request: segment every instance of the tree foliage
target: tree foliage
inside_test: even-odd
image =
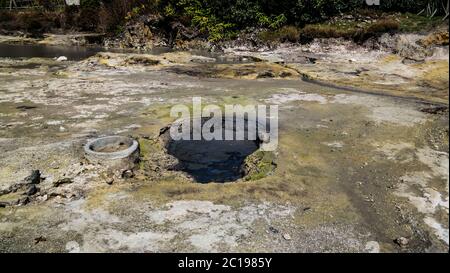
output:
[[[368,6],[365,0],[81,0],[81,7],[75,9],[81,14],[78,18],[84,18],[86,29],[96,28],[106,31],[115,31],[128,21],[147,13],[159,14],[165,17],[167,22],[180,22],[186,26],[191,26],[208,36],[210,40],[215,41],[230,37],[240,30],[250,27],[257,27],[275,30],[287,25],[291,26],[302,27],[308,24],[320,22],[335,15],[354,11],[362,8],[386,11],[396,11],[418,13],[428,16],[444,15],[448,14],[448,0],[380,0],[380,6]],[[0,0],[4,7],[9,0]],[[46,2],[52,2],[52,0],[38,0]],[[74,7],[68,7],[72,13]]]

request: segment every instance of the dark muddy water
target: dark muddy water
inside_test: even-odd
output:
[[[0,57],[19,58],[31,58],[35,57],[48,58],[53,58],[61,56],[66,56],[70,60],[80,60],[94,55],[98,52],[102,50],[102,48],[90,47],[65,47],[59,46],[37,45],[18,45],[0,44]]]
[[[43,58],[56,58],[61,56],[65,56],[71,61],[78,61],[92,56],[99,52],[105,51],[121,53],[126,53],[137,52],[132,50],[110,49],[106,49],[102,47],[71,46],[65,46],[33,45],[22,45],[0,44],[0,58],[32,58],[36,57]],[[171,51],[169,48],[161,48],[163,47],[150,50],[142,53],[157,54],[162,54]]]
[[[218,140],[208,141],[204,140],[192,141],[182,141],[174,141],[169,145],[168,152],[172,155],[179,159],[182,166],[183,171],[191,175],[197,182],[202,183],[217,182],[221,183],[230,182],[240,179],[243,175],[241,168],[246,157],[253,153],[258,149],[258,145],[256,141],[245,140],[235,141]]]
[[[245,121],[243,129],[237,127],[237,118],[224,117],[222,120],[222,126],[221,131],[222,137],[217,140],[215,136],[211,141],[204,138],[204,130],[208,133],[208,129],[200,129],[210,120],[204,117],[201,121],[201,128],[194,128],[194,120],[189,120],[189,124],[190,136],[189,140],[175,140],[169,135],[166,147],[169,154],[177,158],[180,163],[178,167],[183,171],[190,175],[199,183],[208,183],[213,182],[220,183],[233,182],[243,177],[245,173],[243,166],[246,158],[258,150],[260,146],[260,142],[259,138],[254,139],[249,137],[249,120]],[[194,132],[201,134],[201,140],[193,140]],[[231,121],[233,125],[232,128],[227,128],[225,124]],[[243,133],[243,139],[237,139],[238,133]],[[209,132],[215,132],[217,125],[214,125]],[[165,132],[166,137],[170,132]],[[188,122],[184,120],[183,124]],[[178,130],[180,133],[181,126]],[[226,136],[233,136],[231,138]]]
[[[157,55],[173,51],[172,49],[165,47],[159,47],[144,51],[140,51],[129,49],[107,49],[99,46],[95,47],[77,46],[55,46],[34,44],[30,45],[4,44],[0,44],[0,58],[56,58],[62,56],[67,57],[69,61],[77,61],[85,59],[94,55],[99,52],[106,52],[104,51],[120,53],[144,53]],[[201,50],[192,51],[192,54],[216,59],[214,63],[223,64],[248,63],[254,61],[251,57],[239,56],[229,56],[219,53],[214,53]]]

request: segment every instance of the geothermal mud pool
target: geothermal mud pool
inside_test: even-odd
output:
[[[0,251],[84,252],[88,251],[111,252],[131,251],[168,252],[208,251],[293,252],[448,252],[448,107],[444,103],[346,91],[302,81],[299,71],[300,64],[286,66],[268,61],[242,63],[217,61],[210,56],[196,56],[182,51],[155,55],[103,53],[81,60],[61,62],[47,58],[0,58]],[[279,104],[279,147],[276,153],[264,153],[253,147],[243,155],[225,154],[245,158],[246,174],[229,183],[196,183],[195,167],[184,169],[176,168],[180,161],[168,152],[159,131],[174,121],[168,114],[174,104],[191,105],[193,96],[202,97],[205,104]],[[130,136],[138,140],[141,157],[134,167],[119,172],[91,163],[85,159],[83,147],[89,140],[108,135]],[[212,145],[205,150],[217,156],[220,149]],[[176,156],[190,153],[189,147],[179,144],[187,149]],[[226,166],[225,171],[239,166]]]

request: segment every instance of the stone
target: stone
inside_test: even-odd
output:
[[[407,238],[403,237],[400,237],[396,239],[395,238],[394,242],[401,247],[404,247],[408,245],[409,244],[409,240]]]
[[[28,204],[30,201],[29,197],[27,196],[24,197],[17,200],[17,205],[19,205],[19,206]]]
[[[134,174],[132,170],[127,170],[122,173],[122,178],[129,179],[129,178],[133,178],[134,176]]]
[[[292,73],[286,71],[282,71],[279,76],[282,78],[291,77],[292,75]]]
[[[73,180],[70,178],[63,178],[61,179],[60,179],[54,182],[53,184],[56,188],[57,187],[64,184],[69,184],[73,183]]]
[[[61,57],[56,58],[56,61],[60,62],[65,61],[69,60],[68,59],[68,58],[64,56],[59,56]]]
[[[30,196],[34,195],[35,194],[40,190],[33,184],[34,185],[30,185],[27,189],[25,193],[25,195]]]
[[[47,241],[47,239],[45,237],[41,236],[38,237],[34,239],[34,244],[38,244],[38,243]]]
[[[66,247],[65,247],[68,252],[71,253],[76,253],[80,252],[80,245],[75,241],[70,241],[66,243]]]
[[[0,196],[3,195],[8,194],[12,192],[12,188],[14,187],[8,187],[10,188],[0,190]]]
[[[405,57],[404,59],[403,57],[402,63],[406,65],[411,64],[419,63],[423,63],[424,61],[424,59],[411,59],[407,57]]]
[[[279,230],[271,226],[269,227],[269,231],[275,234],[278,234],[279,232]]]
[[[258,73],[257,78],[274,78],[275,76],[273,72],[271,71],[264,71],[260,73]]]
[[[291,236],[288,234],[286,233],[282,235],[284,239],[288,241],[292,240]]]
[[[434,46],[445,46],[449,45],[449,32],[447,31],[440,31],[431,34],[424,38],[418,41],[418,45],[419,44],[425,47]]]
[[[39,184],[41,181],[41,174],[39,170],[33,170],[31,174],[29,176],[24,179],[24,183],[27,184]]]
[[[423,47],[416,43],[418,38],[412,35],[407,36],[405,34],[404,36],[400,36],[397,42],[396,49],[396,53],[397,51],[398,55],[406,59],[410,62],[421,62],[425,60],[425,59],[430,53],[426,51]]]
[[[370,241],[366,243],[365,247],[365,251],[369,253],[380,253],[380,246],[378,242],[374,241]]]
[[[112,185],[114,182],[114,178],[107,178],[105,182],[109,185]]]
[[[46,194],[42,196],[38,196],[36,199],[39,201],[42,201],[43,202],[48,200],[48,194]]]

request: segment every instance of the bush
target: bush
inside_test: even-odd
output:
[[[270,40],[294,41],[298,40],[298,28],[304,27],[301,33],[302,38],[323,37],[355,37],[355,32],[359,31],[358,35],[364,37],[370,34],[393,30],[419,28],[428,23],[418,24],[415,19],[400,25],[392,21],[379,22],[368,29],[360,30],[353,28],[342,28],[320,23],[329,18],[339,14],[355,11],[363,15],[380,14],[384,11],[408,11],[416,13],[423,11],[424,16],[430,13],[437,15],[442,13],[447,0],[382,0],[379,7],[368,7],[363,0],[219,0],[81,0],[81,7],[66,7],[60,17],[56,16],[53,20],[59,20],[62,26],[68,28],[77,28],[83,30],[98,30],[104,32],[115,33],[121,30],[127,21],[131,21],[145,14],[151,13],[163,16],[164,25],[160,27],[169,32],[173,23],[180,23],[187,27],[193,27],[212,41],[217,41],[233,37],[240,31],[249,27],[264,28],[270,30],[261,34],[263,38]],[[24,26],[33,29],[38,29],[41,21],[33,23],[31,19]],[[38,0],[45,4],[46,9],[52,9],[53,0]],[[0,21],[9,21],[3,15]],[[47,21],[42,27],[47,27]],[[7,0],[0,0],[4,4]]]
[[[294,43],[299,41],[300,36],[300,32],[298,28],[294,26],[285,26],[277,30],[270,30],[259,33],[259,37],[262,41],[267,42],[290,42]]]
[[[388,32],[392,32],[396,31],[400,29],[400,24],[396,21],[392,19],[382,19],[374,22],[364,27],[359,27],[355,24],[347,26],[341,26],[338,24],[322,24],[306,25],[301,31],[301,42],[308,42],[315,38],[338,38],[342,37],[345,38],[352,39],[358,42],[362,42],[372,37],[377,36],[383,33]]]
[[[448,0],[382,0],[380,3],[380,9],[386,11],[396,11],[417,13],[421,12],[428,16],[432,16],[430,15],[435,12],[435,15],[445,15],[445,8],[447,5]],[[431,14],[426,13],[431,12]]]
[[[357,32],[353,35],[353,39],[357,42],[363,42],[372,37],[380,36],[382,34],[388,32],[393,32],[397,31],[401,27],[399,23],[392,19],[382,19],[371,24],[366,28]]]
[[[155,7],[158,1],[156,0],[110,0],[106,1],[101,1],[98,10],[98,30],[105,32],[112,32],[114,33],[123,26],[126,21],[130,20],[139,15],[148,12],[154,12]]]
[[[399,29],[400,25],[398,22],[392,19],[382,19],[370,25],[367,30],[368,33],[381,33],[395,31]]]
[[[287,25],[301,26],[307,23],[320,21],[339,12],[344,12],[361,5],[361,1],[357,0],[300,0],[296,1],[290,0],[231,0],[227,1],[217,0],[161,0],[159,4],[159,9],[163,11],[164,15],[176,21],[189,21],[191,25],[208,34],[212,41],[218,40],[232,36],[235,32],[248,27],[261,27],[275,30]],[[279,33],[266,33],[267,36],[274,35],[286,36],[285,39],[293,41],[298,39],[293,36],[298,36],[293,28],[284,30],[290,32],[285,34]]]
[[[13,14],[7,10],[0,10],[0,22],[6,22],[14,20],[15,17],[14,14]]]
[[[80,30],[85,31],[93,31],[97,30],[97,28],[99,21],[98,13],[98,9],[90,7],[88,8],[84,8],[80,10],[78,18],[76,21],[76,25]]]
[[[283,42],[287,41],[292,42],[296,42],[299,40],[300,34],[299,29],[293,26],[285,26],[279,30],[280,36],[280,40]]]
[[[316,38],[340,38],[338,37],[350,38],[352,37],[356,30],[354,29],[342,29],[334,25],[322,24],[318,24],[314,25],[306,25],[301,31],[301,33],[302,39],[309,40]]]

